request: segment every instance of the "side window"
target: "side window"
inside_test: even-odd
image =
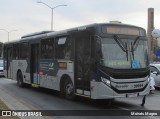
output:
[[[41,42],[41,58],[44,59],[50,59],[54,57],[54,39],[50,39],[52,38],[48,39],[43,39]]]
[[[0,42],[0,57],[3,57],[3,43]]]
[[[56,58],[59,59],[70,59],[71,57],[71,43],[72,45],[70,37],[58,37],[60,38],[56,38]]]
[[[25,58],[29,57],[29,44],[25,42],[26,43],[20,43],[19,45],[19,57],[22,59],[27,59]],[[18,53],[18,48],[17,50],[16,48],[17,51],[15,53]],[[17,55],[18,55],[18,54],[17,54]]]
[[[8,51],[7,50],[8,54],[8,58],[11,59],[12,59],[12,51],[13,53],[12,47],[10,47],[7,49]]]
[[[4,45],[3,49],[4,59],[7,59],[7,47]]]
[[[159,72],[157,68],[152,66],[151,65],[150,70],[151,72],[155,72],[153,71]]]
[[[13,46],[13,59],[18,59],[19,57],[19,46],[20,45],[16,44],[14,45]]]

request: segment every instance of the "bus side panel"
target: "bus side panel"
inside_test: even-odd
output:
[[[58,89],[60,92],[60,81],[62,80],[62,76],[66,75],[69,76],[73,84],[74,85],[75,85],[74,76],[74,62],[72,61],[67,60],[69,61],[66,60],[60,60],[58,61],[59,69],[57,74],[58,78]]]
[[[55,61],[52,59],[40,59],[39,70],[38,77],[39,75],[40,87],[42,87],[52,89],[57,89],[57,76],[56,76],[58,68],[57,65],[57,61]]]
[[[30,82],[30,74],[31,73],[27,72],[27,67],[29,66],[27,62],[27,60],[13,60],[13,70],[14,68],[13,73],[13,79],[16,80],[17,80],[17,75],[18,71],[21,71],[23,76],[23,82],[26,83],[30,84],[31,80]]]
[[[8,69],[4,70],[5,77],[11,79],[12,79],[12,61],[8,61],[10,62],[7,62],[7,68]]]
[[[18,65],[17,61],[18,62],[17,60],[12,60],[13,64],[12,62],[13,66],[13,70],[14,68],[13,73],[13,80],[17,80],[17,75],[18,67],[17,63]]]
[[[43,87],[51,89],[58,90],[59,92],[60,88],[60,82],[61,78],[64,74],[68,75],[72,80],[74,84],[73,78],[74,80],[73,75],[74,77],[73,70],[73,62],[64,60],[57,61],[55,60],[40,60],[40,70],[39,75],[40,83],[40,87]]]
[[[9,47],[5,50],[7,51],[6,54],[7,54],[6,61],[7,59],[6,66],[6,73],[7,75],[6,74],[7,78],[10,78],[11,80],[12,76],[12,54],[13,50],[12,52],[12,47]]]

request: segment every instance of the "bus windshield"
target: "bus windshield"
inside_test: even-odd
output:
[[[119,38],[119,37],[115,35],[115,36],[107,38],[103,38],[101,39],[102,45],[102,65],[106,66],[106,67],[122,69],[131,69],[146,68],[149,64],[148,58],[148,54],[147,41],[145,37],[127,37]]]

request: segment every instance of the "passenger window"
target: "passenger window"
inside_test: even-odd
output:
[[[59,38],[58,43],[58,45],[64,45],[66,41],[66,37],[61,37],[63,38]]]
[[[56,58],[59,59],[70,59],[71,57],[71,39],[68,37],[58,37],[60,38],[56,38]]]
[[[44,59],[50,59],[54,57],[54,39],[43,39],[41,42],[41,58]]]
[[[25,43],[20,43],[19,46],[20,46],[19,49],[19,57],[22,59],[27,59],[25,58],[29,57],[29,44],[26,42],[27,43],[23,42]],[[18,48],[17,51],[14,52],[17,53],[16,55],[18,56]]]
[[[17,44],[13,45],[13,57],[14,59],[18,59],[19,57],[19,46],[20,45]]]

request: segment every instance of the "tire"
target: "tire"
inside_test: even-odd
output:
[[[70,100],[74,100],[75,99],[74,88],[72,81],[69,79],[67,79],[64,84],[64,89],[63,87],[64,92],[63,90],[65,98]]]
[[[23,76],[20,70],[17,75],[17,83],[19,87],[24,87]]]

